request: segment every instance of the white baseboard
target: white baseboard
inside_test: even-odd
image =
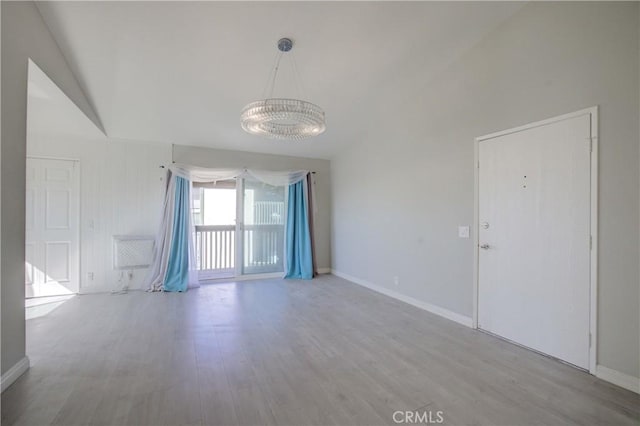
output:
[[[620,372],[616,370],[605,367],[601,365],[597,365],[595,374],[598,378],[639,394],[640,394],[640,379],[630,375]]]
[[[234,282],[241,281],[245,281],[267,279],[283,278],[284,272],[277,272],[275,273],[251,274],[232,277],[226,278],[221,278],[201,279],[200,282],[204,284],[213,283]],[[331,268],[318,268],[317,270],[318,274],[327,274],[331,273]]]
[[[28,370],[30,365],[29,360],[27,356],[25,356],[1,376],[0,381],[0,392],[3,392],[13,383],[24,373]]]
[[[349,275],[333,269],[330,271],[334,275],[382,294],[409,304],[463,325],[472,328],[472,318],[456,313],[444,308],[410,297],[389,289],[376,285],[364,280]]]
[[[253,274],[243,275],[225,278],[221,278],[203,279],[199,280],[201,284],[218,283],[226,283],[242,281],[250,281],[268,279],[283,278],[284,272],[277,272],[273,273],[267,273]]]

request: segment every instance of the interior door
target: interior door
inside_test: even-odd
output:
[[[79,293],[79,183],[78,162],[74,161],[32,158],[27,158],[26,178],[25,257],[25,275],[26,297],[50,296]]]
[[[590,114],[580,116],[480,141],[479,146],[479,216],[478,327],[485,330],[585,369],[589,368],[590,244],[590,144],[591,133]]]

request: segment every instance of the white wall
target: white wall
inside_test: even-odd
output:
[[[329,193],[330,189],[330,166],[328,160],[314,159],[226,150],[211,149],[205,148],[175,145],[172,158],[176,162],[204,167],[219,168],[251,168],[280,171],[289,170],[304,170],[315,171],[317,213],[315,217],[315,244],[317,265],[320,270],[328,270],[331,266],[330,240],[331,228],[331,198]]]
[[[25,357],[24,266],[25,173],[27,94],[27,75],[28,59],[32,58],[62,88],[87,116],[99,125],[94,112],[39,14],[33,2],[0,2],[1,14],[2,95],[1,164],[2,182],[1,245],[1,316],[2,330],[1,373],[5,373]]]
[[[80,293],[86,293],[119,290],[126,286],[130,288],[142,288],[147,269],[134,269],[130,279],[128,271],[121,271],[113,269],[113,235],[155,235],[159,224],[163,202],[166,173],[160,166],[171,164],[171,146],[167,144],[130,141],[120,141],[106,138],[96,127],[35,63],[30,63],[27,114],[27,156],[79,160],[80,186]]]
[[[334,270],[470,318],[472,313],[473,240],[457,238],[457,225],[472,225],[474,186],[474,137],[592,106],[600,105],[600,226],[598,363],[631,376],[640,377],[639,216],[639,24],[638,3],[530,3],[506,23],[497,29],[432,81],[425,81],[419,69],[412,68],[410,58],[402,65],[398,77],[364,99],[372,105],[369,123],[358,141],[345,141],[346,150],[331,160],[333,211],[332,249]],[[401,278],[398,286],[393,285],[393,276]]]
[[[161,169],[159,165],[169,165],[171,161],[171,144],[108,140],[90,140],[56,134],[28,133],[27,156],[80,159],[80,187],[81,215],[80,244],[81,248],[80,269],[80,293],[86,293],[119,290],[125,283],[131,288],[142,288],[147,268],[133,270],[133,278],[130,282],[125,270],[123,281],[119,281],[121,271],[113,269],[113,235],[144,235],[155,236],[158,229],[164,195],[166,169]],[[33,122],[30,115],[30,130]],[[93,273],[93,280],[88,276]]]

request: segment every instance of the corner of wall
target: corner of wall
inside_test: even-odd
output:
[[[636,393],[640,394],[640,378],[635,377],[601,365],[597,365],[596,368],[595,376],[603,380],[621,387]]]
[[[395,299],[406,303],[465,326],[471,328],[473,324],[472,318],[449,310],[402,294],[377,285],[367,281],[344,273],[336,270],[332,268],[331,273],[336,276],[374,291]]]
[[[30,366],[29,357],[25,356],[7,370],[0,378],[0,392],[3,392],[12,384],[23,374],[28,370]]]

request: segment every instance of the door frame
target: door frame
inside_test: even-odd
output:
[[[229,280],[237,281],[263,279],[282,278],[284,271],[274,272],[252,273],[245,273],[244,268],[245,245],[244,242],[245,220],[244,213],[245,201],[244,194],[246,178],[243,174],[234,178],[224,179],[227,180],[234,180],[236,193],[235,204],[235,209],[234,242],[235,246],[234,251],[235,263],[234,268],[229,270],[233,275],[223,277],[221,276],[198,276],[198,280],[202,282],[229,282]],[[287,188],[285,187],[285,205],[286,207],[287,198],[286,194]]]
[[[285,264],[283,260],[283,270],[276,272],[268,272],[246,273],[244,264],[246,247],[245,246],[244,236],[246,224],[245,223],[245,192],[246,176],[244,175],[236,177],[236,242],[235,250],[236,260],[235,275],[234,279],[238,280],[257,279],[281,278],[285,272],[284,268]],[[284,210],[286,216],[288,199],[288,186],[285,186],[284,201]],[[286,233],[286,228],[282,231]]]
[[[595,375],[597,362],[597,343],[598,265],[598,136],[598,106],[592,107],[534,122],[517,127],[477,137],[474,141],[474,223],[473,231],[474,253],[473,282],[473,307],[472,328],[478,329],[479,276],[479,146],[480,142],[502,136],[527,130],[561,121],[586,115],[590,117],[591,130],[590,181],[590,232],[591,236],[590,265],[590,291],[589,324],[590,335],[589,344],[589,372]]]
[[[239,176],[234,179],[236,179],[236,216],[235,223],[236,221],[235,237],[235,266],[234,279],[237,279],[243,276],[244,250],[244,243],[243,239],[244,235],[244,176]]]
[[[82,279],[83,275],[82,254],[82,241],[83,237],[82,226],[82,185],[81,162],[80,158],[68,157],[61,157],[32,154],[27,154],[25,157],[25,161],[28,159],[65,161],[74,163],[74,169],[76,173],[77,185],[77,203],[78,225],[77,233],[78,241],[77,240],[78,248],[76,255],[77,257],[77,280],[78,292],[73,294],[83,294],[83,287]]]

